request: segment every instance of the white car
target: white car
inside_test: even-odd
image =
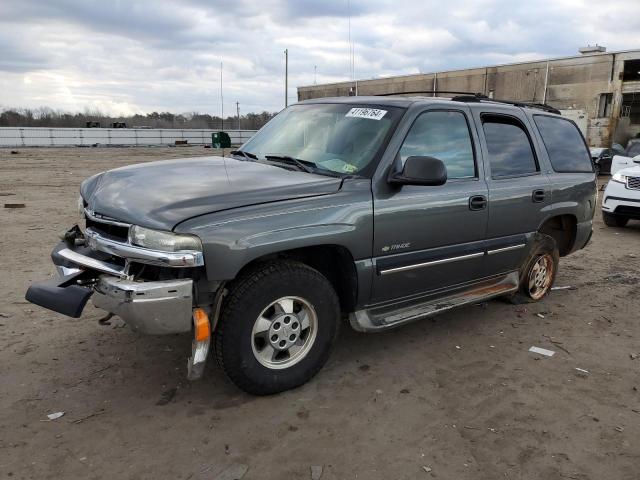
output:
[[[607,185],[604,194],[602,206],[602,214],[604,223],[608,226],[615,227],[624,227],[630,219],[640,219],[640,163],[634,166],[620,169],[614,173]]]

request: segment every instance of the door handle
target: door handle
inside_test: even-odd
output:
[[[539,190],[534,190],[532,194],[532,202],[536,203],[540,203],[544,202],[545,198],[545,191],[541,189],[537,189]]]
[[[469,198],[469,209],[473,211],[486,209],[487,204],[487,199],[485,196],[481,195],[476,195]]]

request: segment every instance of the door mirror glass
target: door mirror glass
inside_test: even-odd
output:
[[[411,156],[406,159],[402,171],[393,175],[390,180],[391,183],[406,185],[414,185],[435,186],[445,184],[447,180],[447,171],[446,167],[442,161],[436,158],[428,156]]]

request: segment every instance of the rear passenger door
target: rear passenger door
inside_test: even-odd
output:
[[[525,247],[529,234],[536,231],[545,218],[545,211],[551,203],[551,186],[548,178],[541,165],[528,119],[521,109],[483,106],[474,110],[474,116],[482,142],[482,149],[489,194],[488,219],[485,265],[485,275],[492,275],[509,272],[519,267],[526,253]]]

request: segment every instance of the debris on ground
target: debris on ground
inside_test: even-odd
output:
[[[632,360],[636,360],[634,359],[638,358],[638,354],[636,354],[632,353],[631,355],[630,353],[630,357]]]
[[[624,431],[624,427],[620,426],[618,426],[614,429],[619,432],[623,432]]]
[[[563,342],[555,340],[551,337],[547,335],[543,335],[544,339],[545,338],[551,343],[568,354],[571,355],[571,353],[563,346]]]
[[[616,273],[605,277],[605,280],[609,282],[617,283],[625,285],[637,285],[640,280],[639,276],[628,273]]]
[[[310,467],[311,473],[311,480],[320,480],[321,477],[323,472],[323,467],[324,466],[321,465],[317,466],[312,466]]]
[[[157,402],[156,405],[158,406],[162,406],[166,405],[172,401],[175,396],[177,392],[177,388],[173,388],[163,391],[160,398]]]
[[[583,373],[587,374],[591,373],[588,370],[576,367],[575,370],[576,370]]]
[[[11,150],[11,152],[9,153],[13,154],[17,154],[20,152],[16,150]]]
[[[111,325],[109,321],[115,314],[111,313],[108,313],[108,314],[98,320],[99,325],[106,326]]]
[[[81,423],[84,421],[89,419],[103,414],[106,413],[106,410],[102,409],[98,411],[85,416],[75,420],[71,423],[77,424]]]
[[[241,464],[232,464],[215,477],[215,480],[239,480],[243,478],[249,469],[247,465]]]
[[[432,470],[433,469],[427,466],[422,466],[422,468],[425,472],[430,473]]]
[[[61,411],[59,412],[52,413],[47,415],[48,421],[56,420],[56,419],[60,418],[65,415],[65,411]]]
[[[529,351],[533,353],[537,353],[546,356],[550,357],[554,355],[555,353],[556,352],[550,350],[534,346],[530,347]]]
[[[5,203],[4,206],[4,208],[12,209],[16,209],[25,208],[25,204],[23,203]]]
[[[573,286],[555,286],[551,288],[552,291],[565,290],[574,290],[577,288]]]
[[[11,315],[4,313],[0,312],[0,318],[10,318],[11,316]]]
[[[538,313],[536,314],[539,318],[544,319],[545,317],[545,315],[541,313]]]

